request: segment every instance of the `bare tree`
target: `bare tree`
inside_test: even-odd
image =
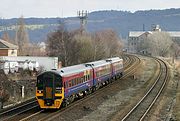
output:
[[[171,47],[171,53],[172,59],[172,63],[175,63],[175,59],[180,55],[180,46],[175,42],[174,41]]]
[[[2,109],[4,104],[4,103],[8,101],[10,96],[7,90],[10,88],[8,87],[6,87],[5,84],[7,81],[8,80],[6,75],[5,75],[3,70],[0,70],[0,78],[1,76],[0,81],[0,109]]]
[[[164,32],[153,32],[153,34],[148,37],[146,43],[148,47],[149,48],[147,48],[150,53],[154,56],[163,56],[163,57],[168,55],[170,53],[172,44],[173,44],[173,42],[171,38],[168,33]]]
[[[49,34],[47,40],[47,54],[50,56],[58,56],[59,60],[61,60],[63,64],[63,66],[73,65],[71,64],[75,62],[72,62],[72,56],[73,57],[77,56],[76,55],[76,51],[74,50],[77,50],[76,41],[72,41],[74,40],[72,39],[74,35],[73,33],[69,32],[65,29],[65,25],[62,23],[56,31]],[[74,58],[73,59],[75,60]]]
[[[45,56],[46,54],[45,49],[40,46],[39,44],[35,43],[30,43],[29,46],[29,50],[28,55],[33,56]]]
[[[116,56],[121,52],[122,46],[122,42],[121,42],[119,37],[118,36],[116,32],[110,29],[106,29],[108,30],[104,30],[99,33],[100,34],[99,38],[100,37],[104,44],[103,47],[105,51],[105,53],[104,57],[109,57]]]
[[[90,35],[86,34],[76,34],[74,38],[77,43],[77,45],[79,48],[78,55],[77,60],[78,58],[78,63],[83,63],[88,62],[94,60],[93,56],[94,52],[93,54],[94,51],[92,50],[94,50],[92,42],[92,39]]]
[[[2,38],[4,40],[9,42],[10,41],[9,34],[6,32],[4,32]]]
[[[19,50],[19,55],[28,55],[29,40],[28,34],[26,29],[25,26],[24,20],[23,17],[20,17],[18,21],[18,27],[16,33],[15,42],[18,46],[19,47],[18,52]]]

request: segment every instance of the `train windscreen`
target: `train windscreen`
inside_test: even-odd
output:
[[[42,74],[37,77],[37,89],[39,90],[43,90],[44,96],[44,98],[48,99],[52,99],[54,96],[57,89],[61,89],[62,85],[62,81],[61,76],[52,72],[47,72],[43,74]]]

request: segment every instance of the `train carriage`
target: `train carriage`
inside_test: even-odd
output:
[[[124,71],[123,68],[123,59],[121,59],[118,57],[113,57],[115,58],[110,58],[106,59],[106,61],[111,63],[112,65],[112,78],[117,78],[122,77]]]
[[[96,87],[97,88],[98,88],[109,81],[111,77],[112,73],[112,67],[110,63],[105,61],[106,60],[101,60],[99,61],[91,62],[86,64],[86,65],[90,65],[94,71],[94,80]]]
[[[85,94],[82,94],[88,91],[90,91],[94,84],[93,79],[93,72],[92,68],[88,67],[87,67],[83,64],[78,65],[69,67],[67,67],[60,70],[64,72],[61,74],[64,88],[65,88],[64,93],[65,91],[65,100],[63,101],[67,101],[64,103],[69,103],[73,101],[75,97],[80,96]]]
[[[40,105],[41,108],[59,108],[62,103],[68,104],[68,103],[72,102],[76,95],[77,97],[78,93],[79,95],[86,91],[89,91],[93,85],[93,73],[92,69],[93,68],[87,67],[83,64],[79,64],[81,65],[78,65],[67,67],[57,70],[48,71],[41,74],[37,77],[37,87],[36,96]]]

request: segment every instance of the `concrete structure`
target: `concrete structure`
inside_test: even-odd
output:
[[[0,39],[0,56],[17,56],[17,54],[18,46],[15,45],[8,42],[4,40]]]
[[[18,62],[19,66],[20,67],[26,69],[26,68],[30,68],[32,67],[27,67],[31,65],[30,62],[37,64],[34,62],[38,62],[39,65],[41,69],[45,71],[45,70],[47,71],[53,69],[58,69],[58,57],[43,57],[27,56],[19,56],[15,57],[5,56],[0,56],[0,63],[4,64],[2,63],[7,62]]]
[[[151,31],[131,31],[129,32],[128,41],[128,52],[133,53],[137,53],[145,51],[143,50],[138,50],[138,46],[140,46],[140,43],[143,43],[141,42],[146,41],[148,36],[152,34],[154,33],[152,32],[161,31],[161,27],[160,29],[159,25],[157,25],[151,29],[153,30]],[[180,31],[166,31],[170,36],[174,42],[178,43],[180,46]]]

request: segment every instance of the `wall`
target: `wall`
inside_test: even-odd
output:
[[[8,56],[17,56],[17,50],[11,49],[13,50],[8,50]]]
[[[0,49],[0,56],[8,56],[8,49]]]

